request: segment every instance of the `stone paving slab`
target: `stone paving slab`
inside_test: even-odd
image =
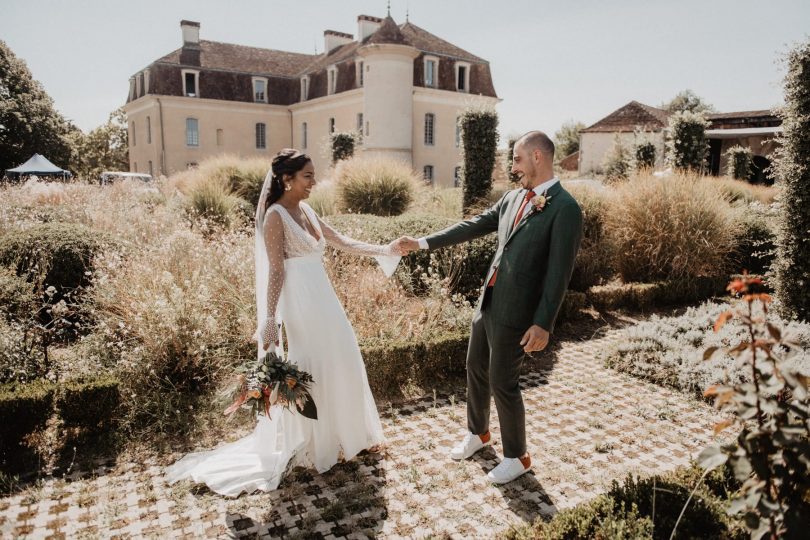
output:
[[[450,538],[491,537],[513,525],[522,524],[590,499],[630,472],[644,475],[664,472],[686,464],[712,439],[712,425],[721,418],[711,407],[674,391],[646,383],[603,367],[597,353],[611,341],[622,338],[617,330],[600,339],[565,344],[556,352],[554,365],[545,371],[528,373],[522,380],[527,417],[528,444],[535,470],[506,486],[489,485],[485,474],[498,463],[500,454],[498,421],[493,404],[493,446],[458,464],[446,457],[449,448],[465,434],[464,402],[455,398],[425,399],[382,413],[387,445],[380,453],[365,453],[320,475],[299,468],[277,490],[227,499],[188,482],[166,485],[162,468],[153,462],[103,465],[92,471],[75,472],[66,479],[45,481],[40,487],[0,500],[0,535],[4,538],[416,538],[431,536]]]

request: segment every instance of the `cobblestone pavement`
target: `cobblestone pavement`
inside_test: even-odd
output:
[[[294,471],[277,491],[226,499],[191,483],[165,484],[162,467],[152,462],[99,466],[96,470],[72,473],[67,479],[49,480],[16,496],[0,499],[0,532],[3,538],[229,538],[425,537],[431,535],[459,538],[490,537],[510,527],[588,500],[630,472],[645,474],[664,472],[685,464],[711,439],[712,425],[720,416],[708,406],[672,390],[649,384],[605,368],[597,358],[599,349],[622,335],[618,330],[601,339],[565,344],[556,351],[554,366],[543,372],[528,373],[523,379],[529,449],[533,457],[534,471],[507,485],[498,487],[487,483],[486,474],[500,459],[498,420],[493,417],[494,446],[459,464],[446,458],[448,448],[464,435],[465,405],[452,397],[417,401],[398,410],[382,411],[388,443],[383,452],[364,454],[321,475],[302,470]]]

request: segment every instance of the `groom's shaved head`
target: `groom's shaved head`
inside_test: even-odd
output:
[[[551,139],[543,132],[539,131],[530,131],[522,136],[515,144],[520,144],[530,153],[538,149],[551,163],[553,161],[555,150],[555,146]]]

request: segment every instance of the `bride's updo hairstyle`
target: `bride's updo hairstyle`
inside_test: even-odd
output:
[[[284,176],[294,176],[298,171],[302,170],[311,159],[308,155],[291,148],[282,149],[272,160],[272,178],[270,186],[265,210],[280,199],[285,190]]]

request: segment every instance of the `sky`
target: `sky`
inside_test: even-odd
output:
[[[552,134],[566,121],[579,121],[590,125],[633,99],[656,107],[688,87],[722,112],[767,109],[781,104],[784,67],[778,60],[797,42],[810,39],[810,1],[804,0],[613,0],[608,2],[593,0],[390,0],[391,16],[399,23],[405,22],[406,10],[411,22],[490,62],[495,89],[501,101],[498,105],[501,139],[537,128]],[[136,0],[0,0],[0,37],[21,57],[54,100],[57,108],[86,132],[105,122],[110,112],[125,103],[130,76],[181,45],[180,19],[201,22],[201,39],[306,53],[323,52],[323,31],[329,29],[356,34],[358,14],[386,16],[388,0]]]

